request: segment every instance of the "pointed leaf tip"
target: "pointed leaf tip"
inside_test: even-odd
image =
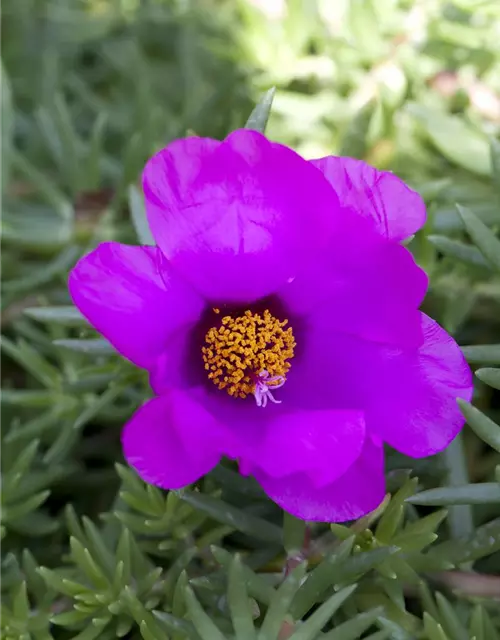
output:
[[[457,204],[457,210],[469,235],[479,250],[494,269],[500,272],[500,242],[491,229],[490,229],[470,210]]]
[[[264,134],[270,114],[271,109],[276,89],[275,87],[271,87],[264,95],[260,101],[253,110],[248,119],[245,125],[245,128],[257,131]]]

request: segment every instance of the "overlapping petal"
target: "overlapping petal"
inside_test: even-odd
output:
[[[194,137],[176,141],[155,155],[147,164],[143,176],[143,182],[148,218],[152,232],[160,248],[170,261],[207,299],[217,302],[249,302],[272,293],[290,278],[295,276],[301,266],[326,244],[334,231],[340,207],[338,199],[321,172],[288,148],[269,141],[256,131],[240,130],[233,133],[222,142]]]
[[[331,522],[341,522],[356,519],[377,508],[383,500],[385,493],[385,483],[382,445],[369,436],[365,441],[362,453],[348,471],[332,483],[318,488],[306,472],[280,478],[273,478],[261,471],[255,472],[255,476],[269,497],[286,511],[299,518],[310,521]]]
[[[252,397],[238,402],[223,393],[212,392],[199,388],[191,392],[194,398],[212,415],[217,423],[224,425],[225,431],[231,434],[224,452],[228,457],[239,460],[241,473],[248,474],[259,468],[271,477],[279,477],[300,472],[307,472],[318,487],[329,483],[344,473],[360,455],[365,438],[365,419],[362,411],[336,410],[301,411],[284,404],[270,404],[264,409],[257,406]]]
[[[190,394],[178,389],[173,389],[166,394],[149,401],[138,410],[124,428],[122,435],[122,441],[125,458],[146,482],[168,489],[178,489],[194,482],[213,468],[219,461],[228,440],[228,436],[210,413],[192,398]]]
[[[77,262],[69,277],[69,290],[75,304],[91,324],[124,356],[140,367],[149,368],[165,349],[171,336],[183,326],[195,324],[200,316],[204,307],[203,299],[177,275],[161,253],[156,247],[135,247],[107,241]]]
[[[462,428],[464,421],[456,402],[457,397],[470,400],[472,393],[472,379],[470,370],[456,342],[436,323],[421,313],[421,326],[424,340],[419,348],[406,349],[370,342],[348,334],[325,331],[321,322],[308,332],[303,356],[295,368],[295,376],[290,376],[281,396],[282,400],[300,407],[361,409],[365,411],[367,431],[376,434],[389,444],[403,453],[415,457],[431,455],[445,448]],[[314,316],[309,319],[314,324]]]
[[[412,457],[422,457],[435,454],[448,446],[464,425],[465,420],[458,407],[457,399],[472,400],[473,384],[471,370],[455,340],[434,321],[421,313],[424,338],[423,346],[415,353],[407,352],[396,355],[388,351],[380,354],[377,369],[377,377],[385,392],[384,400],[379,396],[367,410],[371,427],[392,447]]]
[[[395,243],[373,238],[373,233],[358,233],[354,238],[343,236],[333,241],[327,251],[313,261],[292,281],[281,288],[279,295],[292,316],[306,316],[314,313],[317,323],[322,316],[326,330],[346,332],[373,341],[408,347],[418,346],[422,339],[418,309],[425,295],[428,282],[426,274],[415,262],[410,252],[404,247]]]
[[[160,395],[167,392],[172,388],[188,389],[194,387],[206,381],[206,377],[202,377],[205,373],[202,367],[200,352],[194,356],[198,355],[199,367],[193,366],[192,359],[192,352],[199,346],[194,342],[192,325],[186,325],[173,334],[162,354],[157,358],[149,370],[150,376],[149,380],[151,387],[155,394]]]
[[[347,207],[371,221],[378,232],[384,237],[396,241],[400,241],[412,235],[424,225],[426,217],[425,204],[420,195],[411,189],[400,179],[390,172],[377,170],[361,160],[344,157],[327,156],[323,158],[312,160],[312,164],[321,170],[336,192],[343,206]]]
[[[270,422],[254,463],[272,477],[280,477],[301,472],[307,473],[312,483],[319,488],[329,484],[344,474],[355,462],[361,453],[365,439],[365,419],[362,411],[339,410],[299,411],[282,413]]]

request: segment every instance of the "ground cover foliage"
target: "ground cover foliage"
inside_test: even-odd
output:
[[[486,0],[425,1],[379,0],[269,2],[190,0],[3,0],[2,135],[3,232],[2,237],[2,636],[8,640],[159,638],[207,640],[342,640],[369,639],[494,640],[500,637],[500,239],[500,6]],[[144,374],[118,358],[71,307],[65,284],[68,271],[83,252],[106,238],[132,243],[150,241],[138,179],[146,158],[162,144],[190,132],[220,138],[236,127],[264,128],[270,136],[311,157],[332,153],[355,156],[398,173],[425,197],[430,220],[409,246],[432,280],[424,309],[457,338],[476,373],[474,404],[461,403],[469,426],[444,454],[417,462],[389,452],[387,466],[388,496],[377,512],[355,523],[310,526],[282,514],[251,479],[241,478],[230,463],[224,463],[197,484],[182,491],[167,493],[146,485],[122,462],[119,439],[121,426],[150,392]]]

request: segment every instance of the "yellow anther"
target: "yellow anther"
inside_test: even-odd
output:
[[[205,337],[205,344],[202,348],[202,356],[208,376],[219,389],[225,389],[229,395],[243,398],[254,392],[260,376],[264,371],[270,380],[278,377],[284,379],[291,366],[289,361],[294,355],[295,341],[291,327],[286,328],[288,320],[279,321],[266,309],[261,315],[248,310],[238,317],[224,316],[218,325],[209,329]],[[273,382],[268,384],[272,388]],[[215,314],[219,311],[214,309]]]

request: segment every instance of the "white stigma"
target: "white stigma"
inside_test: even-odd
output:
[[[260,379],[256,382],[255,389],[253,393],[256,403],[258,407],[266,407],[269,401],[275,404],[279,404],[282,402],[275,399],[273,395],[273,391],[282,387],[285,383],[285,376],[271,376],[267,370],[263,370],[257,375]]]

